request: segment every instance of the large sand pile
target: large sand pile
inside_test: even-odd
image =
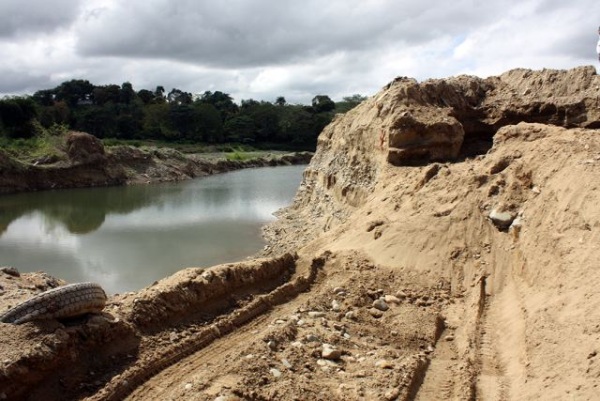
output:
[[[567,71],[515,70],[494,78],[459,77],[420,83],[402,77],[325,129],[293,206],[281,212],[279,221],[264,230],[271,243],[267,259],[217,267],[207,272],[190,268],[141,291],[112,298],[103,315],[66,322],[29,323],[19,326],[0,324],[4,341],[0,348],[0,397],[20,399],[89,399],[238,400],[596,400],[600,389],[600,264],[600,136],[600,80],[591,66]],[[15,277],[0,273],[3,307],[29,295],[13,290],[20,286],[33,292],[51,283],[45,277]]]

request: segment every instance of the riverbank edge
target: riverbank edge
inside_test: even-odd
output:
[[[308,164],[314,153],[309,152],[270,153],[242,160],[228,160],[224,154],[220,156],[212,154],[185,154],[171,148],[136,148],[129,146],[117,146],[106,149],[94,140],[92,147],[88,142],[81,145],[76,143],[68,148],[65,159],[50,164],[21,162],[0,150],[0,195],[56,189],[82,188],[112,186],[146,184],[180,181],[248,168]],[[77,133],[80,140],[91,141],[87,134]]]

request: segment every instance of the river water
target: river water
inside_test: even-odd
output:
[[[290,203],[300,183],[304,166],[286,166],[242,170],[183,182],[151,185],[51,191],[0,196],[0,266],[14,266],[22,272],[43,271],[69,282],[93,281],[102,285],[109,294],[140,289],[185,267],[204,267],[241,260],[259,251],[265,244],[261,236],[261,226],[275,219],[272,213]]]

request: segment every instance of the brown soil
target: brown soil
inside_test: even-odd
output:
[[[280,212],[280,219],[264,231],[271,244],[263,259],[215,267],[208,270],[186,269],[143,290],[112,298],[102,316],[88,316],[69,321],[0,325],[0,399],[191,400],[596,400],[600,383],[600,267],[600,138],[595,128],[600,126],[600,80],[591,67],[565,71],[514,71],[485,80],[463,77],[423,82],[400,79],[326,128],[319,139],[319,148],[307,170],[293,206]],[[40,290],[59,284],[41,273],[17,277],[0,272],[0,312]]]
[[[137,148],[129,146],[117,146],[105,149],[100,140],[89,134],[78,132],[70,132],[65,141],[64,148],[55,150],[62,155],[48,159],[44,157],[31,164],[16,160],[0,150],[0,194],[53,189],[76,188],[155,183],[169,181],[178,181],[246,168],[309,163],[312,154],[308,152],[285,153],[281,152],[272,153],[258,152],[253,157],[242,160],[227,160],[224,154],[205,153],[193,154],[185,154],[170,148]]]

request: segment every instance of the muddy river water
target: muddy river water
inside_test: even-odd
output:
[[[41,270],[70,282],[93,281],[100,283],[109,294],[140,289],[183,268],[192,266],[207,267],[217,264],[241,260],[257,252],[265,245],[261,235],[261,226],[274,219],[273,212],[290,203],[300,183],[304,165],[242,170],[178,183],[138,186],[67,190],[0,196],[0,266],[14,266],[22,272]]]

